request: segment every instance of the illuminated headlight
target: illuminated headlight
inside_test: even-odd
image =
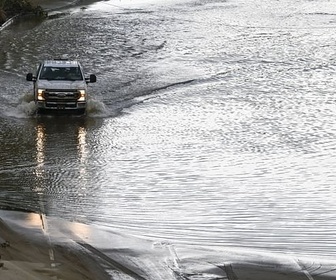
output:
[[[85,90],[79,90],[79,96],[78,101],[85,101],[86,99],[86,94]]]
[[[41,101],[45,100],[44,96],[45,90],[43,89],[38,89],[37,94],[37,100]]]

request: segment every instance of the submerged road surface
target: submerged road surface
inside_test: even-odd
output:
[[[211,254],[195,258],[221,267],[229,279],[246,279],[244,272],[237,272],[231,258],[227,263],[215,253],[241,248],[242,252],[265,252],[334,260],[336,216],[335,191],[336,142],[335,57],[336,4],[332,1],[286,0],[190,1],[186,0],[136,1],[121,1],[112,0],[63,9],[47,20],[18,22],[0,33],[0,208],[32,211],[53,219],[60,219],[103,227],[107,230],[152,241],[156,244],[168,244],[189,248],[190,252],[203,247],[211,248]],[[99,81],[91,86],[88,116],[36,116],[32,95],[32,84],[25,81],[25,74],[34,70],[40,60],[64,56],[80,60],[88,74],[95,73]],[[319,279],[314,276],[305,276],[309,279]],[[309,271],[307,264],[300,267]]]

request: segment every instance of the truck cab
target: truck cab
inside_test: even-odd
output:
[[[81,65],[78,61],[64,60],[58,59],[60,60],[47,60],[40,63],[35,76],[31,73],[27,73],[26,80],[34,82],[34,98],[38,113],[39,112],[72,112],[81,114],[85,114],[87,103],[87,97],[88,83],[92,83],[96,82],[96,76],[92,74],[87,78],[85,76]]]

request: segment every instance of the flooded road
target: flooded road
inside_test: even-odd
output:
[[[0,188],[0,208],[32,211],[73,221],[106,226],[114,230],[162,242],[219,248],[226,246],[261,249],[276,252],[333,257],[335,249],[336,206],[335,202],[336,132],[336,39],[336,4],[330,1],[288,0],[252,1],[248,0],[228,1],[212,0],[204,1],[117,1],[111,0],[66,10],[62,16],[40,22],[25,22],[14,25],[0,34]],[[40,60],[59,57],[63,55],[80,60],[86,71],[97,75],[98,83],[90,85],[91,95],[88,115],[84,117],[68,116],[35,116],[31,84],[25,81],[25,74],[34,70]]]

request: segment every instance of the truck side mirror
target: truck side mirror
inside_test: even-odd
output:
[[[92,74],[90,76],[90,81],[89,79],[90,83],[95,83],[97,79],[96,80],[96,75]]]
[[[28,73],[26,76],[26,80],[29,81],[33,81],[33,74],[32,73]]]
[[[96,80],[96,75],[92,74],[88,77],[90,78],[85,78],[86,83],[95,83],[97,79]]]

